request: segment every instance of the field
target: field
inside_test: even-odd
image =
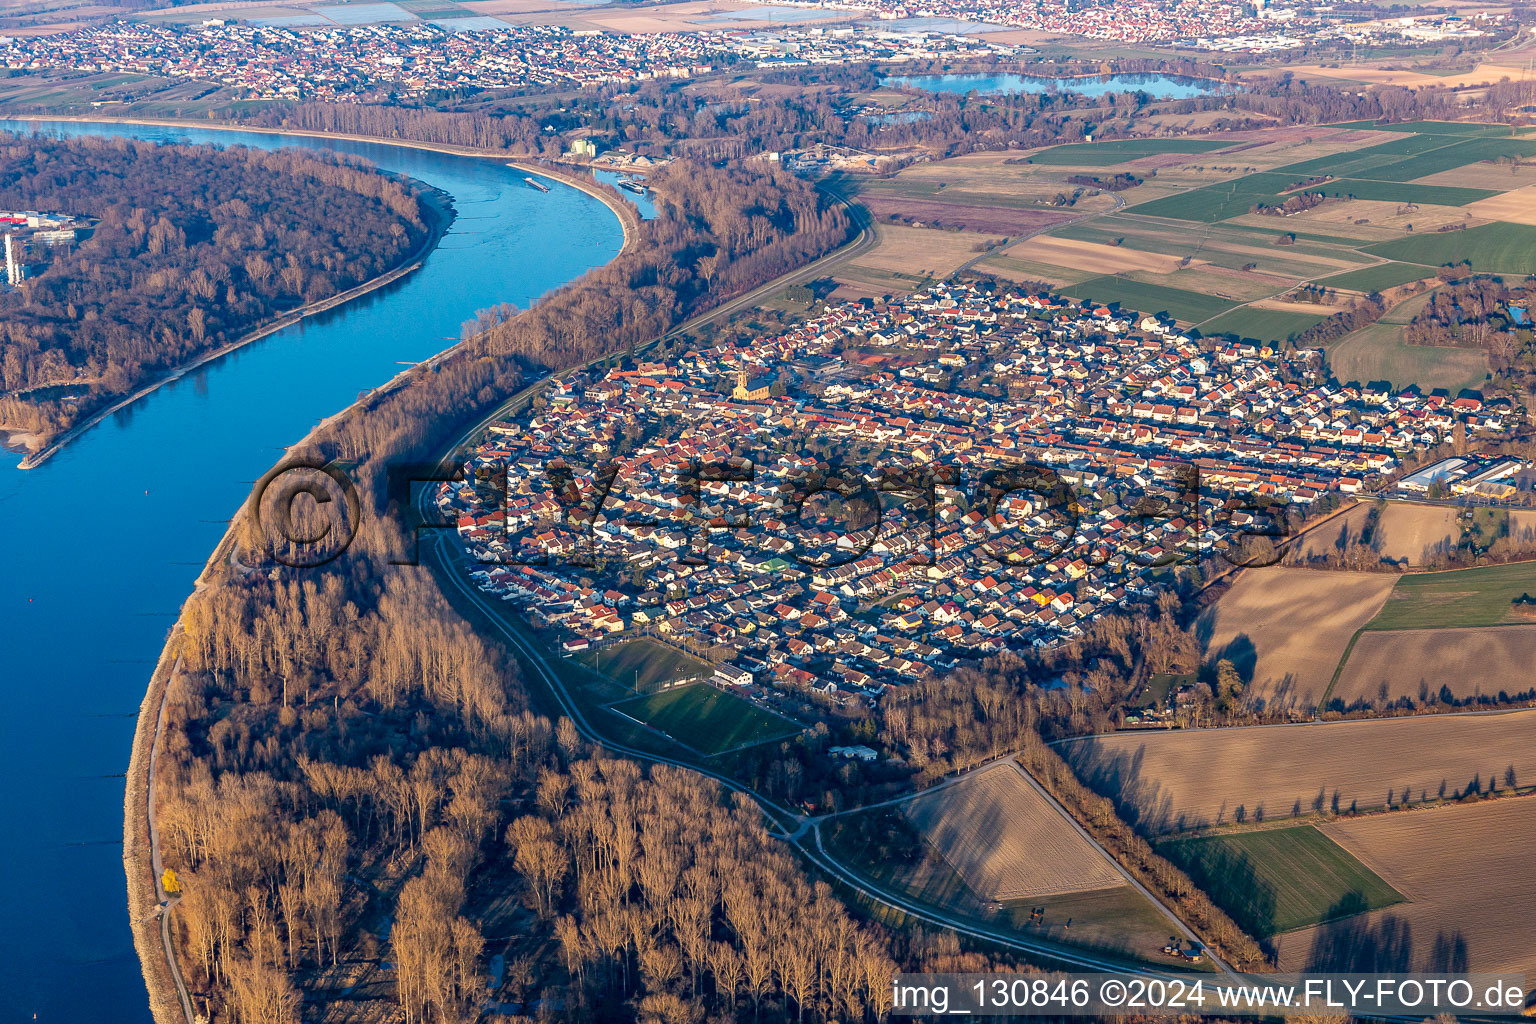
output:
[[[1323,278],[1318,283],[1331,288],[1352,290],[1367,293],[1379,291],[1432,276],[1424,267],[1394,262],[1389,262]]]
[[[646,638],[641,638],[610,647],[583,652],[573,659],[588,668],[640,693],[650,693],[678,680],[709,676],[714,672],[712,666],[675,649]]]
[[[1530,840],[1536,832],[1536,799],[1524,797],[1368,817],[1325,825],[1321,830],[1409,899],[1407,903],[1280,937],[1277,943],[1281,970],[1439,970],[1522,973],[1536,978],[1536,888],[1530,881]]]
[[[1242,338],[1268,342],[1282,341],[1301,333],[1319,322],[1335,310],[1324,307],[1317,312],[1302,312],[1264,308],[1255,304],[1237,308],[1200,325],[1202,335],[1231,334]]]
[[[1217,315],[1232,307],[1233,303],[1220,297],[1156,284],[1151,284],[1120,276],[1104,276],[1090,279],[1067,289],[1069,294],[1099,303],[1118,303],[1124,307],[1146,313],[1166,312],[1177,320],[1187,323],[1197,323]]]
[[[742,746],[791,735],[799,730],[795,723],[759,708],[744,699],[720,690],[707,683],[693,683],[615,704],[613,709],[652,727],[700,753],[713,755]]]
[[[1466,210],[1479,218],[1525,225],[1536,225],[1536,185],[1527,185],[1509,192],[1472,203]]]
[[[1403,897],[1317,828],[1307,825],[1176,840],[1157,845],[1158,852],[1173,860],[1250,934],[1262,937],[1323,923],[1338,915],[1338,907],[1352,894],[1358,894],[1365,907],[1372,910],[1402,902]]]
[[[1488,368],[1486,357],[1474,349],[1409,345],[1406,336],[1406,327],[1429,301],[1433,291],[1425,291],[1399,302],[1378,321],[1326,345],[1330,370],[1337,380],[1363,384],[1384,379],[1399,389],[1416,383],[1422,389],[1442,388],[1454,395],[1464,389],[1481,387],[1487,378]]]
[[[878,242],[872,249],[838,268],[835,276],[840,285],[839,295],[849,297],[877,297],[887,294],[906,294],[930,277],[945,278],[963,264],[973,259],[998,238],[968,231],[938,231],[886,224],[876,226]]]
[[[1051,803],[1036,791],[1012,762],[1002,762],[934,792],[914,798],[903,805],[903,813],[980,898],[1001,901],[1107,888],[1125,884],[1124,875],[1066,821]]]
[[[1266,706],[1309,708],[1322,698],[1353,634],[1381,608],[1396,578],[1388,574],[1330,571],[1276,566],[1246,570],[1196,625],[1208,662],[1227,657],[1248,682],[1247,696],[1264,701]]]
[[[1416,574],[1402,577],[1381,609],[1364,628],[1372,630],[1393,630],[1485,626],[1532,621],[1529,615],[1516,601],[1527,595],[1536,597],[1536,562],[1518,562],[1443,572]]]
[[[934,907],[1013,932],[1080,946],[1109,950],[1132,958],[1159,960],[1158,951],[1171,931],[1168,920],[1036,790],[1011,762],[992,765],[958,781],[895,805],[835,817],[821,827],[827,849],[849,867]],[[900,849],[904,855],[884,855],[886,849]]]
[[[1213,223],[1247,213],[1254,204],[1277,204],[1283,201],[1282,191],[1296,182],[1293,175],[1259,172],[1134,206],[1133,212],[1139,215],[1191,221]]]
[[[1154,273],[1172,273],[1179,269],[1179,259],[1172,255],[1142,251],[1136,249],[1062,237],[1036,237],[1005,250],[1010,257],[1091,272],[1094,276],[1136,271],[1146,271]]]
[[[1420,234],[1394,241],[1378,243],[1367,247],[1363,251],[1385,258],[1434,267],[1468,260],[1473,271],[1521,274],[1536,273],[1536,226],[1496,222],[1456,231]]]
[[[1218,139],[1161,138],[1125,140],[1097,143],[1057,146],[1032,155],[1030,161],[1036,164],[1093,167],[1109,166],[1144,157],[1166,154],[1197,154],[1227,148],[1234,143]]]
[[[1389,631],[1371,630],[1363,632],[1353,646],[1330,696],[1352,706],[1356,701],[1391,700],[1403,695],[1420,700],[1445,688],[1457,700],[1497,696],[1501,691],[1513,695],[1536,689],[1536,679],[1530,668],[1536,661],[1536,624],[1512,626]]]
[[[1407,790],[1411,805],[1453,796],[1475,782],[1483,788],[1512,769],[1519,780],[1536,781],[1536,745],[1530,743],[1536,711],[1484,715],[1445,715],[1278,726],[1111,734],[1063,743],[1059,748],[1083,778],[1099,792],[1116,796],[1144,830],[1157,834],[1229,823],[1241,816],[1253,821],[1295,818],[1310,814],[1385,807],[1389,797],[1399,803]]]
[[[1381,562],[1408,567],[1422,566],[1430,555],[1454,548],[1462,533],[1457,517],[1459,512],[1455,507],[1401,502],[1387,502],[1382,509],[1368,546]],[[1348,512],[1310,531],[1297,541],[1292,551],[1301,560],[1341,553],[1360,538],[1372,509],[1371,503],[1360,503]]]

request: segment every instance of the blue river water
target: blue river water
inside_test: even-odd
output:
[[[1226,87],[1216,82],[1179,76],[1155,74],[1121,74],[1098,77],[1062,78],[999,73],[986,73],[910,76],[893,76],[885,80],[890,84],[935,92],[963,94],[972,90],[985,94],[1010,93],[1069,92],[1092,96],[1129,92],[1143,91],[1157,99],[1181,99],[1221,92]]]
[[[457,219],[422,268],[397,283],[238,350],[110,416],[38,469],[19,471],[19,456],[0,451],[0,551],[0,819],[7,821],[0,845],[0,1023],[140,1024],[150,1018],[127,918],[121,843],[124,779],[136,714],[157,654],[198,572],[255,480],[316,423],[401,369],[448,346],[475,311],[507,300],[521,305],[615,256],[623,242],[620,224],[597,199],[559,184],[540,194],[500,160],[459,157],[394,146],[263,134],[142,126],[0,122],[0,129],[275,147],[329,148],[361,156],[454,196]]]

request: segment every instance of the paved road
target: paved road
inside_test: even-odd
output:
[[[607,749],[646,762],[664,764],[696,772],[754,800],[774,827],[770,831],[828,874],[873,901],[921,920],[1013,949],[1074,966],[1124,971],[1155,977],[1185,976],[1135,962],[1046,940],[1030,938],[923,906],[854,872],[825,851],[818,820],[796,813],[765,797],[735,779],[700,765],[616,743],[596,730],[551,666],[542,650],[505,622],[505,604],[490,601],[469,581],[458,554],[455,541],[434,530],[426,539],[426,547],[442,586],[452,588],[482,611],[492,628],[517,651],[546,686],[583,737]],[[861,254],[873,246],[878,238],[866,212],[828,188],[827,192],[845,204],[861,232],[844,247],[690,321],[649,344],[646,348],[826,272],[833,265]],[[523,389],[463,432],[445,450],[443,462],[449,462],[490,424],[549,385],[556,374]],[[422,522],[436,521],[429,513],[432,488],[423,488],[413,500]],[[1174,918],[1180,931],[1193,939],[1193,933]]]
[[[809,820],[762,796],[736,779],[693,763],[617,743],[596,730],[538,647],[504,622],[505,604],[489,601],[468,579],[457,559],[453,539],[434,533],[427,542],[440,582],[474,604],[485,616],[493,630],[519,653],[525,665],[539,676],[583,738],[610,751],[650,763],[663,764],[699,773],[718,782],[724,789],[753,798],[775,828],[769,834],[785,842],[830,876],[869,899],[914,918],[1025,953],[1067,965],[1155,977],[1201,977],[1152,967],[1138,962],[1050,941],[1025,937],[1009,929],[996,928],[921,905],[849,869],[825,850],[818,821]]]

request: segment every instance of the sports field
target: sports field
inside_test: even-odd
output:
[[[1369,630],[1391,630],[1486,626],[1510,623],[1530,622],[1532,605],[1520,601],[1526,596],[1536,600],[1536,562],[1517,562],[1451,571],[1408,575],[1400,578],[1380,610],[1364,627]]]
[[[792,735],[800,730],[795,723],[759,708],[743,699],[706,683],[693,683],[612,705],[615,710],[654,728],[700,753],[712,755],[746,745]]]
[[[574,659],[584,666],[640,693],[650,693],[678,680],[713,675],[712,666],[675,649],[646,638],[640,638],[610,647],[583,652]]]
[[[1357,893],[1362,909],[1374,910],[1402,902],[1403,896],[1316,828],[1308,825],[1170,841],[1158,845],[1156,850],[1175,862],[1250,934],[1265,937],[1331,920],[1346,897]]]

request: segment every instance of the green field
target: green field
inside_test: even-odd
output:
[[[1422,234],[1363,247],[1363,251],[1385,258],[1430,266],[1437,266],[1469,260],[1474,271],[1525,274],[1536,273],[1536,226],[1497,222],[1457,231]]]
[[[1406,157],[1458,145],[1457,140],[1430,136],[1409,136],[1390,139],[1383,143],[1362,149],[1317,158],[1276,168],[1276,172],[1299,176],[1320,175],[1377,177],[1367,172],[1398,162]]]
[[[1283,341],[1319,323],[1327,314],[1321,312],[1314,314],[1262,309],[1247,306],[1235,309],[1200,326],[1200,332],[1204,335],[1232,334],[1242,338],[1268,342]]]
[[[1317,283],[1330,288],[1353,290],[1368,293],[1382,290],[1431,276],[1431,272],[1424,267],[1394,262],[1382,264],[1346,272],[1320,279]]]
[[[1216,140],[1159,138],[1155,139],[1135,139],[1057,146],[1033,155],[1028,159],[1032,163],[1046,165],[1085,166],[1108,166],[1143,157],[1171,153],[1198,154],[1230,147],[1234,142]]]
[[[1305,189],[1309,192],[1320,192],[1331,197],[1458,207],[1500,194],[1491,190],[1448,186],[1428,185],[1350,178],[1343,178]]]
[[[794,722],[758,708],[748,701],[706,683],[693,683],[615,704],[612,708],[662,732],[681,743],[708,756],[746,745],[792,735],[800,729]]]
[[[1477,138],[1466,140],[1414,156],[1377,168],[1366,176],[1387,181],[1405,182],[1476,163],[1504,158],[1525,158],[1536,155],[1536,141],[1507,138]]]
[[[713,675],[713,667],[700,660],[650,639],[640,638],[609,647],[583,652],[572,659],[590,669],[640,693],[649,693],[678,680]]]
[[[1114,275],[1108,275],[1089,279],[1064,290],[1069,294],[1099,303],[1120,303],[1123,307],[1143,313],[1165,312],[1183,322],[1194,323],[1210,318],[1233,306],[1233,301],[1216,296],[1142,282]]]
[[[1417,121],[1386,125],[1364,123],[1365,127],[1383,131],[1462,136],[1508,136],[1513,129],[1507,124],[1431,121]]]
[[[1277,204],[1284,201],[1280,191],[1296,183],[1294,176],[1269,172],[1260,172],[1151,201],[1131,208],[1138,215],[1211,223],[1242,215],[1256,204]]]
[[[1393,630],[1484,626],[1533,621],[1520,613],[1514,602],[1526,594],[1536,599],[1536,562],[1519,562],[1442,572],[1405,575],[1398,581],[1381,610],[1364,628],[1371,630]]]
[[[1487,376],[1487,359],[1480,350],[1455,347],[1432,347],[1407,345],[1402,324],[1377,322],[1326,345],[1330,371],[1338,381],[1362,384],[1383,380],[1389,381],[1397,391],[1416,384],[1425,391],[1441,388],[1454,395],[1464,389],[1481,387]],[[1332,285],[1333,278],[1323,282]]]
[[[1536,141],[1510,138],[1476,137],[1425,134],[1404,136],[1386,143],[1347,153],[1317,158],[1281,167],[1276,171],[1302,175],[1331,175],[1338,178],[1360,178],[1386,182],[1408,182],[1429,175],[1483,161],[1507,157],[1528,157],[1536,154]],[[1410,200],[1429,203],[1435,200]]]
[[[1265,937],[1321,923],[1331,919],[1402,902],[1404,898],[1368,868],[1317,829],[1308,825],[1164,842],[1156,848],[1189,873],[1195,882],[1252,935]]]

